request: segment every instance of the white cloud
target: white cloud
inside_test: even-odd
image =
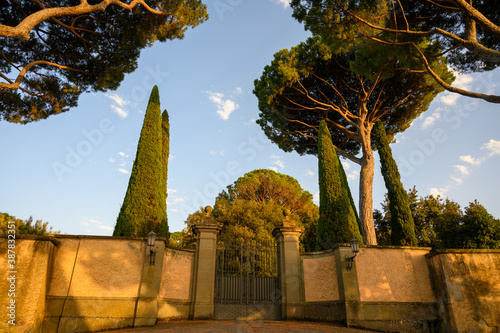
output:
[[[319,204],[320,195],[319,191],[317,192],[313,195],[313,201],[317,204]]]
[[[208,92],[209,94],[209,100],[213,102],[217,107],[218,108],[217,113],[223,120],[228,120],[232,112],[233,112],[240,107],[240,106],[230,99],[224,99],[224,94],[216,92]]]
[[[269,167],[267,168],[276,172],[278,172],[278,169],[275,167]]]
[[[462,89],[467,90],[471,89],[471,85],[475,80],[472,76],[458,73],[459,72],[453,72],[456,77],[455,81],[452,84],[452,86]],[[451,106],[455,105],[458,99],[461,95],[460,95],[456,93],[446,92],[440,97],[440,101],[445,104],[449,106]]]
[[[436,112],[437,113],[434,113],[430,116],[425,118],[422,125],[422,129],[423,127],[424,129],[430,127],[436,123],[436,121],[440,119],[441,118],[441,114]]]
[[[482,160],[480,159],[476,159],[470,155],[465,155],[467,156],[461,156],[459,157],[461,161],[465,162],[470,164],[479,166],[482,162]]]
[[[169,195],[173,194],[177,192],[177,190],[168,188],[167,191],[168,195]]]
[[[125,174],[129,174],[130,172],[129,171],[122,168],[119,168],[118,171]]]
[[[187,198],[185,197],[178,197],[176,198],[169,198],[168,202],[167,200],[167,205],[175,205],[185,203]],[[171,202],[170,200],[174,200],[172,201]]]
[[[278,4],[283,5],[284,10],[285,9],[290,6],[290,0],[273,0],[274,3]]]
[[[116,161],[112,156],[109,160],[109,162],[114,163]]]
[[[462,175],[466,175],[470,174],[470,171],[466,166],[462,165],[454,165],[453,167],[457,169]]]
[[[492,157],[496,155],[499,155],[500,157],[500,141],[497,141],[493,139],[490,139],[490,141],[484,144],[483,145],[482,150],[489,150],[488,157]]]
[[[129,101],[124,100],[123,98],[116,94],[105,94],[105,96],[111,99],[117,104],[122,107],[129,104]]]
[[[346,174],[347,180],[354,180],[358,178],[360,174],[359,171],[354,171],[348,174]]]
[[[451,176],[451,180],[457,184],[461,184],[463,180],[464,179],[455,176]]]
[[[285,168],[284,163],[281,159],[281,156],[272,155],[271,158],[275,160],[271,162],[275,165],[278,166],[282,171]],[[277,168],[274,167],[274,170],[272,167],[271,169],[277,172],[278,172]]]
[[[112,227],[104,225],[102,225],[97,228],[103,230],[108,231],[113,231],[114,229]]]
[[[128,114],[126,111],[119,107],[115,105],[111,105],[111,107],[115,113],[121,117],[121,118],[125,118],[129,115]]]
[[[210,153],[209,154],[213,156],[220,155],[220,156],[224,156],[224,150],[221,150],[218,152],[212,150],[208,152]]]
[[[351,164],[345,161],[341,161],[343,167],[345,171],[349,170],[351,166]]]
[[[316,174],[312,171],[308,169],[307,171],[306,169],[305,176],[311,177],[314,177],[315,175]]]
[[[242,94],[242,88],[240,87],[236,87],[235,92],[237,94]]]
[[[177,209],[169,209],[173,212],[177,213],[180,211]]]
[[[122,167],[125,167],[127,163],[128,162],[124,162],[120,163],[121,168]]]
[[[441,189],[435,188],[431,188],[430,190],[430,194],[434,196],[437,196],[446,197],[446,195],[449,189],[445,188],[439,188]]]
[[[127,155],[123,152],[118,152],[118,156],[119,155],[123,157],[129,157],[129,155]]]

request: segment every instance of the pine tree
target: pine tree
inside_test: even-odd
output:
[[[151,93],[146,112],[144,121],[139,140],[136,155],[123,204],[120,210],[113,236],[127,236],[144,237],[151,229],[163,236],[168,236],[168,230],[166,208],[166,177],[163,164],[165,160],[162,153],[163,147],[162,120],[158,87],[154,86]]]
[[[373,128],[374,138],[379,155],[381,164],[381,170],[388,193],[389,209],[390,213],[391,241],[392,245],[413,246],[417,246],[417,240],[415,236],[414,225],[408,194],[404,188],[400,180],[400,175],[396,164],[392,156],[392,153],[383,123],[377,119]]]
[[[331,136],[325,121],[321,121],[319,130],[318,145],[318,155],[320,198],[320,217],[318,223],[318,227],[316,245],[317,250],[326,249],[330,248],[336,243],[348,243],[351,239],[356,238],[361,244],[363,239],[360,233],[359,226],[347,181],[344,170],[331,140]]]

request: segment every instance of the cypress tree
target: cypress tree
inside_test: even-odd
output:
[[[381,170],[388,193],[389,209],[390,214],[391,240],[392,245],[413,246],[417,246],[417,241],[414,230],[414,221],[412,215],[408,194],[400,180],[400,175],[396,164],[392,156],[392,153],[383,123],[378,119],[374,125],[373,129],[376,146],[379,154],[381,165]]]
[[[363,239],[360,232],[359,226],[347,181],[344,170],[331,140],[331,136],[325,121],[321,121],[319,129],[318,144],[318,161],[320,196],[320,217],[318,223],[318,227],[316,243],[316,249],[319,250],[331,248],[336,243],[348,243],[351,239],[356,238],[362,245]]]
[[[167,188],[168,169],[169,149],[170,126],[169,123],[169,116],[167,110],[164,110],[162,114],[162,121],[161,125],[162,131],[162,177],[163,175],[162,184],[162,193],[163,195],[162,202],[165,203],[165,212],[166,210]],[[164,221],[160,222],[158,233],[160,237],[169,237],[168,221],[166,213],[165,215]]]
[[[118,216],[113,236],[127,236],[144,237],[151,229],[163,236],[168,236],[168,226],[166,226],[167,234],[164,232],[167,221],[165,193],[166,189],[163,162],[162,147],[163,143],[162,134],[162,120],[158,87],[154,86],[150,96],[138,144],[137,151],[124,200]]]

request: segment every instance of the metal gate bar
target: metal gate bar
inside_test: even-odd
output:
[[[240,240],[218,240],[216,264],[215,295],[215,319],[236,319],[253,320],[251,319],[281,320],[281,305],[279,271],[277,256],[277,247],[275,241],[257,241],[248,239]]]

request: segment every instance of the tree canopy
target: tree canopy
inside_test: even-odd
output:
[[[419,246],[431,247],[435,249],[460,249],[464,248],[473,249],[500,249],[500,221],[487,212],[486,208],[476,201],[472,202],[464,209],[455,201],[438,196],[430,195],[424,197],[419,196],[415,187],[408,191],[412,213],[415,224],[415,233]],[[391,214],[387,195],[385,200],[382,204],[382,211],[375,210],[378,241],[382,245],[391,245],[391,232],[390,222]]]
[[[0,213],[0,234],[7,234],[9,230],[15,229],[15,234],[35,235],[42,236],[53,234],[60,234],[60,231],[55,231],[52,226],[49,226],[49,222],[43,222],[43,220],[38,220],[34,221],[31,215],[28,220],[24,220],[16,218],[12,216],[7,213]],[[15,227],[9,227],[14,223]]]
[[[290,176],[267,169],[258,169],[247,173],[229,186],[217,196],[212,214],[215,221],[223,226],[221,237],[256,239],[263,240],[272,240],[272,231],[284,218],[283,211],[288,208],[291,212],[290,219],[297,222],[300,227],[304,227],[305,231],[301,238],[301,246],[304,251],[314,251],[316,236],[316,226],[318,218],[318,207],[314,204],[312,195],[307,191],[303,190],[297,180]],[[189,215],[186,224],[191,225],[199,222],[205,214],[202,209]]]
[[[354,44],[362,43],[368,39],[388,48],[388,52],[395,47],[399,48],[399,57],[402,66],[412,71],[422,71],[421,65],[444,89],[470,97],[483,99],[489,102],[500,103],[500,96],[483,94],[453,87],[432,64],[434,55],[425,52],[429,45],[439,45],[443,51],[439,56],[446,55],[451,68],[461,72],[482,71],[494,69],[500,65],[500,8],[495,0],[468,1],[464,0],[364,0],[347,1],[341,0],[292,0],[291,5],[294,17],[305,25],[313,34],[322,36],[323,40],[334,49],[342,50]],[[420,64],[416,67],[406,61],[410,57],[418,59]],[[419,43],[427,39],[430,43]]]
[[[258,97],[260,113],[257,122],[269,138],[285,151],[295,150],[300,154],[317,154],[317,134],[320,121],[325,121],[332,136],[332,141],[338,154],[356,163],[361,166],[359,212],[366,244],[376,244],[373,220],[372,190],[374,166],[371,133],[374,122],[379,118],[383,121],[390,139],[397,133],[406,130],[415,118],[428,108],[431,100],[444,89],[423,73],[412,73],[396,68],[397,60],[394,54],[387,53],[375,43],[366,43],[363,48],[336,54],[318,38],[313,37],[295,47],[277,52],[271,64],[266,66],[262,75],[255,83],[254,94]],[[450,83],[454,76],[447,70],[444,59],[436,58],[435,66]],[[373,69],[370,75],[360,75],[351,69],[353,62],[360,66]],[[379,66],[370,66],[375,61]]]
[[[76,106],[81,93],[91,91],[104,91],[117,89],[126,74],[135,71],[141,50],[152,45],[156,40],[161,42],[174,39],[182,39],[188,27],[194,27],[208,19],[205,5],[199,0],[136,0],[129,2],[117,0],[78,0],[64,1],[59,0],[29,1],[4,0],[0,3],[0,120],[18,123],[29,123],[66,111]]]

